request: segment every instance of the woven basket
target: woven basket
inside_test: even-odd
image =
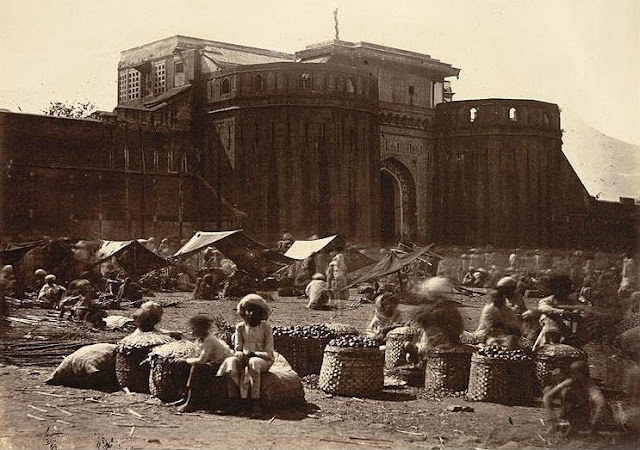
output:
[[[198,356],[198,346],[190,341],[182,340],[161,345],[152,349],[149,356],[151,368],[150,370],[149,385],[150,393],[159,399],[164,402],[171,402],[181,398],[185,388],[188,379],[191,366],[182,359],[187,358]]]
[[[311,374],[319,374],[322,365],[324,348],[330,340],[329,338],[314,338],[298,336],[274,336],[274,350],[284,356],[296,373],[301,377]]]
[[[471,358],[471,363],[468,388],[468,400],[477,401],[501,403],[506,403],[508,398],[507,387],[509,381],[507,378],[507,361],[502,359],[484,356],[474,353]]]
[[[309,369],[308,346],[307,339],[301,336],[274,336],[274,350],[284,356],[296,373],[301,377],[303,377],[309,374]]]
[[[471,362],[471,355],[476,349],[475,347],[462,345],[454,349],[445,351],[432,349],[428,351],[425,363],[425,389],[438,392],[449,391],[461,391],[467,388],[469,381],[469,374]]]
[[[312,339],[307,339],[307,358],[308,356],[307,368],[308,374],[319,374],[321,370],[324,357],[324,351],[331,339],[327,338],[316,338]]]
[[[507,369],[508,389],[508,403],[511,405],[527,405],[531,403],[535,395],[535,391],[536,381],[533,360],[529,358],[522,360],[508,361]]]
[[[116,362],[115,364],[118,383],[121,387],[126,387],[133,392],[150,393],[149,387],[150,367],[148,363],[143,363],[147,358],[150,352],[154,347],[171,342],[173,339],[166,335],[154,332],[135,332],[120,341],[116,349]]]
[[[472,356],[467,396],[469,400],[498,403],[513,405],[525,405],[531,402],[533,397],[534,387],[533,365],[531,359],[519,360],[509,360],[485,356],[474,353]]]
[[[390,369],[407,364],[406,357],[405,343],[417,341],[422,331],[418,328],[412,327],[399,327],[389,332],[386,339],[385,360],[385,369]]]
[[[553,384],[552,373],[555,369],[560,369],[566,375],[568,375],[571,364],[577,361],[583,361],[587,362],[588,357],[586,353],[580,349],[563,344],[552,344],[543,346],[539,351],[534,354],[535,373],[536,379],[536,390],[538,394],[542,392],[543,388]]]
[[[384,353],[378,348],[361,348],[326,346],[324,352],[324,357],[317,387],[328,393],[345,396],[368,397],[380,394],[384,385]]]

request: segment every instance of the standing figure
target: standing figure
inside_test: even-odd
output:
[[[228,358],[224,361],[218,373],[220,375],[226,375],[229,398],[242,406],[251,405],[251,418],[259,418],[262,414],[260,398],[261,394],[261,374],[268,371],[274,363],[274,344],[272,326],[267,322],[270,312],[270,308],[262,297],[256,294],[248,294],[237,304],[237,312],[243,320],[235,326],[235,355]]]
[[[621,280],[618,291],[618,297],[626,297],[628,296],[637,289],[637,282],[638,274],[635,261],[631,252],[625,252],[622,265]]]
[[[349,292],[346,288],[347,284],[347,275],[348,271],[343,253],[336,253],[332,260],[327,267],[327,282],[332,293],[332,299],[349,300]]]

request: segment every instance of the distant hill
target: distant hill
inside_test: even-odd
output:
[[[640,146],[625,142],[606,135],[587,124],[569,112],[562,111],[563,150],[574,169],[590,194],[601,199],[618,201],[620,197],[640,198]]]

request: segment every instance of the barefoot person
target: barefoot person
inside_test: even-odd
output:
[[[583,361],[578,361],[571,364],[569,377],[543,395],[543,403],[552,420],[563,420],[569,423],[565,434],[569,435],[577,431],[594,431],[600,420],[605,400],[601,392],[589,377],[587,363]],[[553,409],[554,403],[559,403],[559,408]]]
[[[188,321],[199,348],[199,356],[185,359],[186,362],[191,365],[191,369],[187,383],[187,393],[184,404],[179,409],[180,412],[191,412],[197,409],[198,394],[206,384],[207,380],[207,365],[220,364],[227,358],[233,355],[233,353],[228,345],[223,341],[214,335],[211,330],[213,319],[206,315],[202,314],[198,314]]]
[[[237,304],[237,311],[243,320],[236,325],[235,338],[235,355],[228,358],[223,362],[219,373],[227,375],[228,394],[232,401],[241,402],[241,406],[251,406],[251,418],[261,418],[262,412],[260,399],[261,379],[261,374],[268,371],[274,362],[274,343],[272,327],[267,321],[270,313],[270,308],[262,297],[256,294],[248,294]]]

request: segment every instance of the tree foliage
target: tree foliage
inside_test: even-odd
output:
[[[44,114],[61,117],[76,118],[83,118],[87,117],[96,110],[96,106],[92,101],[80,102],[81,101],[69,102],[56,101],[50,103],[48,107],[42,111]]]

